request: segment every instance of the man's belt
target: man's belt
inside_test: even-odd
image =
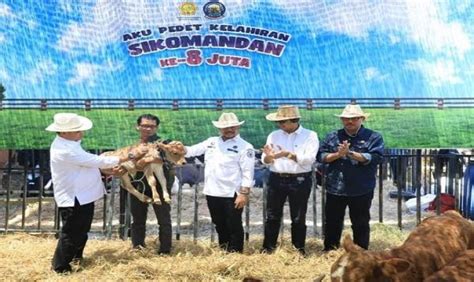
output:
[[[271,174],[272,174],[279,177],[284,178],[291,178],[302,177],[306,177],[311,175],[311,172],[297,173],[281,173],[273,172],[272,170]]]

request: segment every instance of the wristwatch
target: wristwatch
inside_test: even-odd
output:
[[[348,155],[351,156],[355,155],[354,154],[354,152],[352,151],[348,151]]]
[[[135,155],[134,154],[130,152],[129,154],[128,152],[128,159],[130,160],[134,160],[135,159]]]
[[[289,159],[292,159],[294,155],[290,152],[287,154],[287,158]]]

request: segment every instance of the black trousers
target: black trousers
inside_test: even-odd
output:
[[[272,252],[276,247],[278,237],[282,218],[284,203],[288,197],[289,203],[291,222],[291,233],[292,243],[299,251],[304,251],[306,235],[306,215],[309,196],[311,192],[312,180],[310,175],[299,177],[281,177],[276,174],[271,173],[269,178],[266,209],[267,215],[265,223],[263,249],[268,252]]]
[[[61,207],[58,209],[62,224],[56,249],[53,257],[52,264],[53,270],[57,272],[64,272],[71,271],[70,262],[74,259],[82,259],[84,248],[88,239],[88,233],[90,230],[93,218],[94,210],[94,202],[87,204],[81,206],[75,198],[75,207]]]
[[[326,212],[325,223],[325,228],[324,249],[327,250],[337,249],[340,245],[340,241],[344,223],[344,219],[346,207],[349,206],[349,214],[352,226],[353,236],[354,243],[365,249],[368,249],[370,238],[370,227],[369,223],[370,219],[370,209],[373,197],[373,192],[364,195],[352,197],[340,196],[327,193],[326,197],[325,214]]]
[[[233,198],[206,196],[208,206],[213,224],[214,224],[218,235],[219,246],[223,249],[229,252],[243,252],[244,232],[242,222],[242,213],[243,209],[236,209],[234,202],[237,196],[236,194]]]
[[[135,196],[131,195],[131,203],[130,207],[132,216],[131,233],[132,244],[134,248],[140,246],[145,247],[146,225],[148,206],[150,204],[139,201]],[[153,204],[152,206],[158,222],[159,228],[159,248],[158,252],[163,253],[168,253],[171,251],[172,243],[172,233],[171,210],[170,204],[166,203],[161,199],[163,204],[159,205]]]

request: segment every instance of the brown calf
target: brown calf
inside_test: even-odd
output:
[[[440,270],[435,273],[423,281],[427,282],[454,282],[452,281],[461,282],[470,282],[474,281],[474,249],[470,250],[467,250],[454,260]]]
[[[402,281],[406,282],[413,281],[420,281],[439,270],[467,249],[474,245],[474,223],[464,218],[458,213],[454,211],[449,211],[441,215],[427,218],[412,232],[401,246],[391,250],[378,252],[365,250],[354,244],[348,235],[343,239],[343,246],[346,252],[331,266],[331,281]]]
[[[122,187],[143,202],[150,203],[161,204],[160,196],[158,192],[156,178],[157,178],[162,188],[164,201],[168,204],[171,200],[167,190],[167,182],[163,170],[163,160],[160,154],[160,150],[164,152],[165,159],[171,162],[171,163],[180,165],[185,163],[184,157],[185,153],[184,146],[178,142],[173,142],[166,144],[160,142],[158,143],[151,143],[147,144],[149,150],[147,154],[137,161],[128,161],[121,164],[120,166],[128,172],[121,175]],[[131,181],[130,177],[134,178],[138,171],[142,171],[152,191],[152,199],[136,190]],[[113,156],[125,156],[138,145],[132,145],[114,151],[102,153],[102,155]],[[103,173],[107,174],[111,174],[111,170],[102,170]]]

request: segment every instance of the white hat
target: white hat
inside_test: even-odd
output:
[[[239,121],[237,116],[233,113],[231,112],[229,113],[222,113],[218,120],[219,121],[212,121],[213,125],[218,128],[226,128],[231,127],[238,126],[242,125],[245,121]]]
[[[338,117],[347,118],[362,117],[366,118],[371,115],[368,113],[364,113],[359,105],[356,105],[350,104],[346,106],[343,111],[340,115],[334,115]]]
[[[271,113],[267,115],[266,114],[266,119],[270,121],[280,121],[293,119],[297,119],[301,118],[298,107],[297,106],[287,105],[283,105],[278,108],[278,109],[276,113]]]
[[[91,129],[93,124],[91,120],[85,117],[72,113],[58,113],[54,115],[54,122],[46,128],[47,131],[56,132],[68,132],[83,131]]]

